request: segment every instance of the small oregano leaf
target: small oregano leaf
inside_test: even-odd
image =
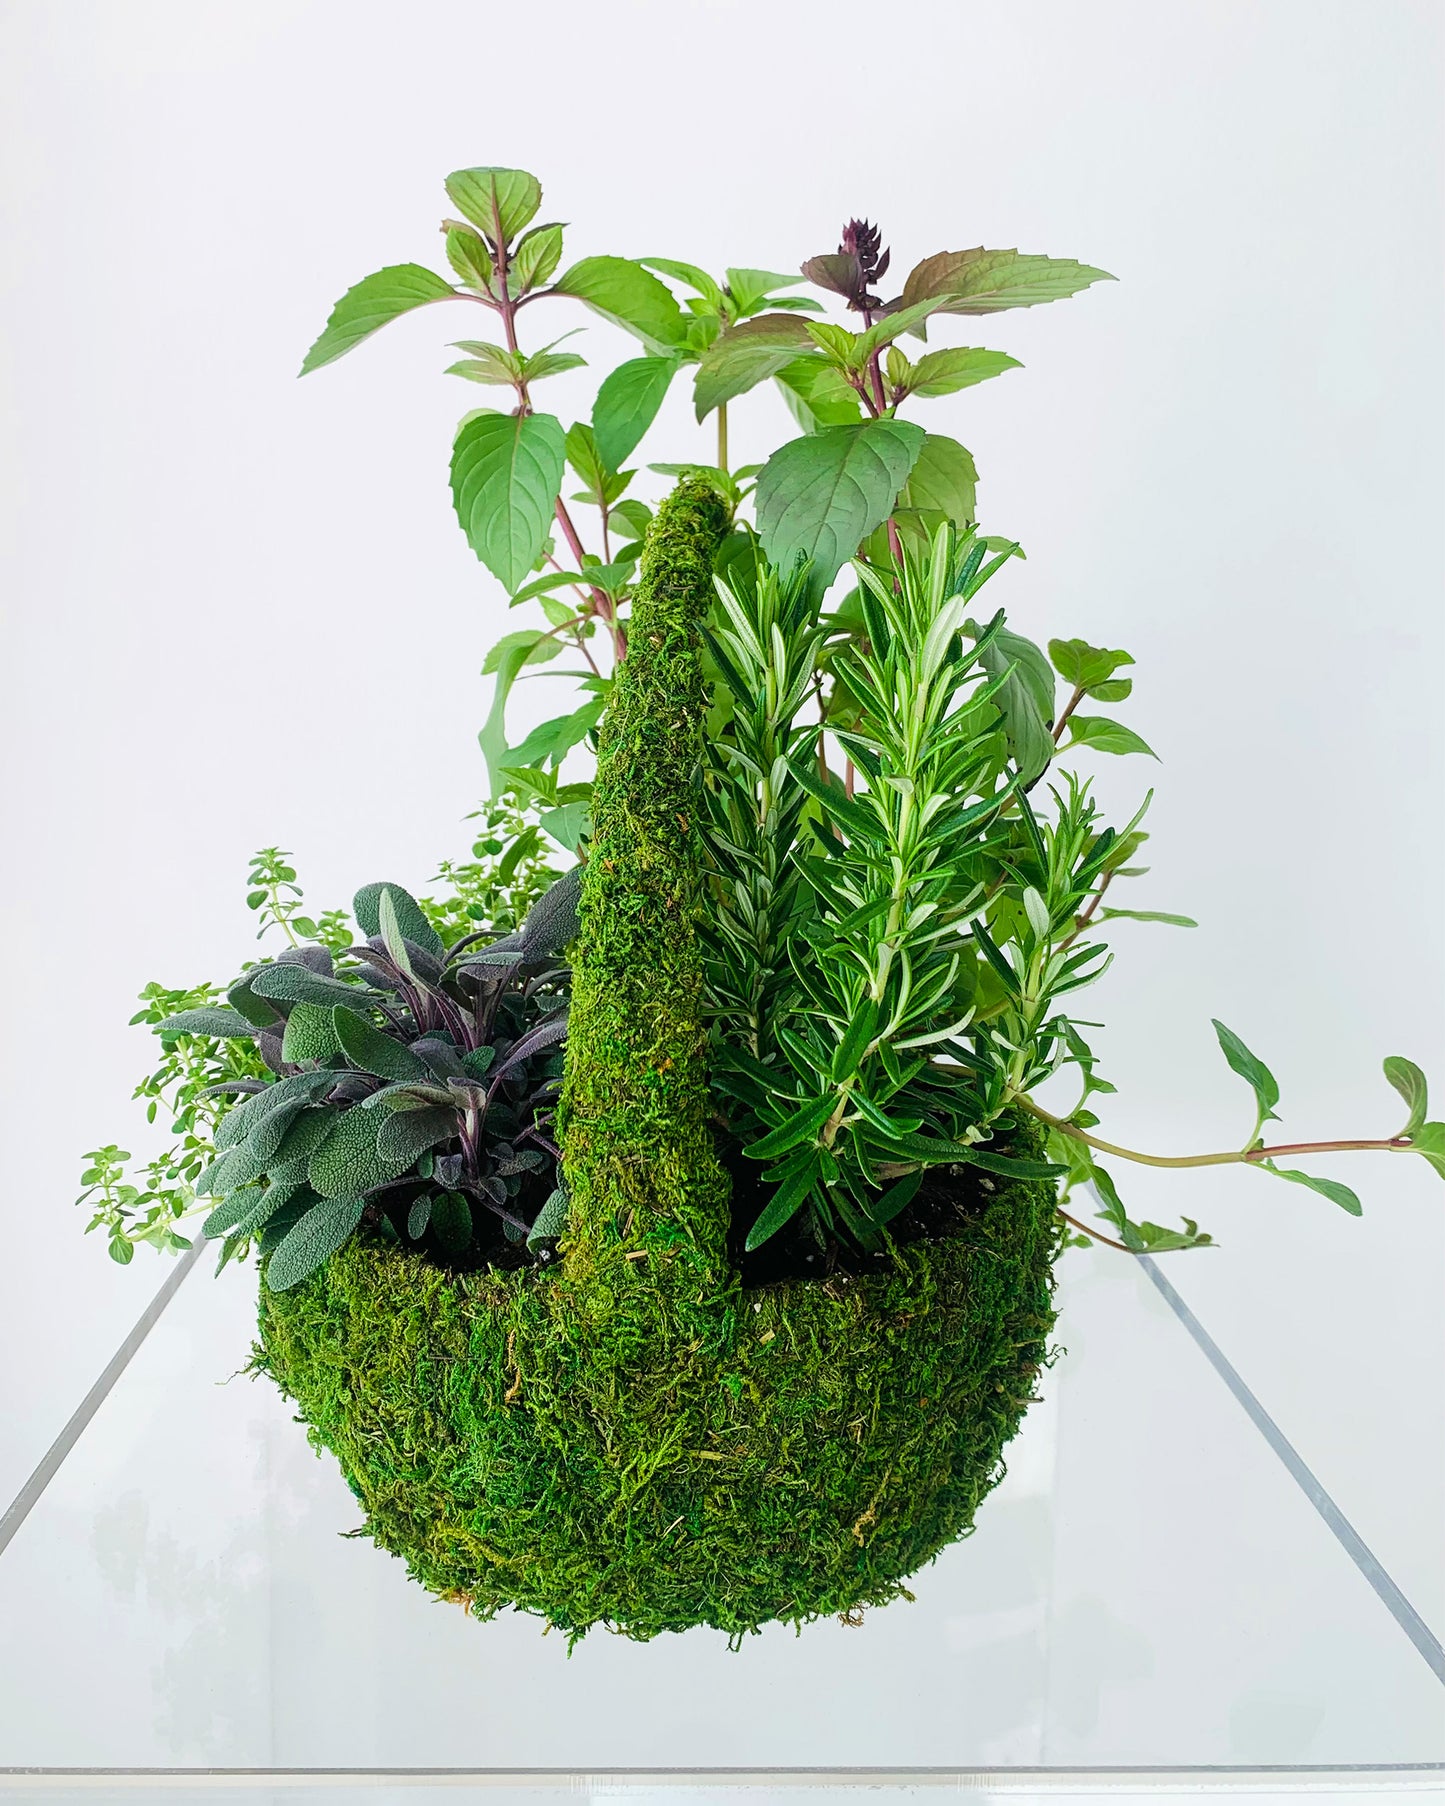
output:
[[[1298,1170],[1279,1167],[1272,1161],[1250,1163],[1263,1166],[1273,1174],[1288,1181],[1302,1185],[1329,1199],[1350,1214],[1356,1216],[1362,1215],[1362,1206],[1358,1197],[1351,1188],[1340,1182],[1307,1174]]]
[[[1119,755],[1142,753],[1153,758],[1159,757],[1138,734],[1122,724],[1107,718],[1075,715],[1069,719],[1070,737],[1068,747],[1086,746],[1098,751]]]
[[[1383,1067],[1385,1078],[1404,1100],[1409,1111],[1409,1118],[1399,1134],[1414,1137],[1428,1115],[1428,1090],[1425,1075],[1414,1063],[1400,1056],[1389,1056],[1384,1060]]]
[[[1051,639],[1048,643],[1049,654],[1057,671],[1069,684],[1086,691],[1093,691],[1095,687],[1107,681],[1118,667],[1135,663],[1131,654],[1121,650],[1098,648],[1081,639]]]
[[[1258,1114],[1255,1135],[1266,1120],[1279,1120],[1274,1107],[1279,1100],[1278,1084],[1270,1070],[1250,1051],[1236,1034],[1217,1019],[1211,1019],[1220,1047],[1231,1069],[1251,1086],[1257,1101]]]
[[[1445,1122],[1427,1122],[1421,1124],[1412,1137],[1412,1149],[1428,1161],[1440,1177],[1445,1178]]]

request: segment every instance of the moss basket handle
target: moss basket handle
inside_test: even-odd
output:
[[[600,731],[590,858],[583,878],[564,1081],[559,1116],[564,1172],[571,1199],[562,1251],[567,1273],[593,1288],[607,1269],[615,1280],[717,1285],[726,1270],[729,1187],[710,1133],[700,945],[696,928],[702,893],[697,787],[707,703],[698,628],[711,603],[713,555],[730,522],[717,490],[701,478],[685,478],[662,504],[649,528],[628,630],[628,645]]]

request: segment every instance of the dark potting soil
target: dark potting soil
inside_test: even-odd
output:
[[[806,1278],[824,1279],[836,1274],[859,1276],[881,1270],[890,1259],[886,1248],[870,1253],[831,1237],[822,1245],[803,1227],[803,1212],[756,1250],[745,1251],[746,1236],[775,1189],[758,1181],[758,1165],[733,1151],[724,1151],[722,1158],[732,1180],[732,1213],[728,1248],[745,1290]],[[895,1245],[948,1239],[984,1207],[998,1183],[976,1169],[956,1165],[928,1170],[909,1206],[889,1225],[888,1234]]]
[[[832,1237],[821,1243],[807,1230],[803,1212],[756,1250],[745,1250],[746,1235],[772,1196],[773,1187],[760,1183],[758,1163],[743,1158],[735,1148],[724,1147],[719,1154],[731,1180],[731,1217],[727,1249],[745,1290],[801,1279],[864,1275],[881,1270],[890,1258],[885,1248],[871,1253]],[[409,1244],[404,1227],[410,1202],[430,1189],[425,1182],[396,1188],[384,1209],[374,1203],[363,1226],[455,1273],[492,1269],[503,1271],[550,1264],[557,1259],[555,1244],[545,1244],[540,1257],[501,1234],[501,1224],[479,1208],[474,1214],[480,1236],[462,1253],[446,1251],[430,1231],[418,1244]],[[928,1170],[911,1203],[888,1227],[893,1244],[948,1240],[985,1206],[998,1183],[977,1169],[957,1165]],[[539,1209],[547,1188],[541,1187],[537,1196],[518,1200],[520,1214],[529,1219]]]

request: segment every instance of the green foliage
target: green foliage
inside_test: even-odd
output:
[[[700,358],[694,392],[696,418],[700,421],[715,409],[786,369],[812,341],[806,325],[798,316],[788,313],[761,315],[741,322],[721,334]]]
[[[908,293],[887,300],[871,291],[889,265],[875,229],[850,222],[838,255],[809,260],[795,273],[732,265],[719,278],[683,259],[588,256],[559,274],[563,227],[535,224],[542,185],[526,171],[489,167],[453,172],[445,187],[457,214],[442,221],[446,255],[459,287],[413,265],[379,273],[343,298],[304,368],[326,363],[397,314],[431,300],[456,300],[498,315],[499,337],[454,340],[463,356],[448,373],[514,392],[512,413],[474,412],[460,423],[452,453],[452,490],[458,518],[476,554],[521,603],[539,604],[547,626],[503,636],[483,667],[495,680],[492,708],[479,735],[495,799],[519,781],[508,774],[559,761],[595,721],[572,710],[569,739],[550,732],[545,755],[508,746],[505,716],[510,693],[524,670],[572,648],[605,701],[607,665],[624,651],[639,543],[651,509],[628,491],[637,473],[622,467],[642,442],[680,370],[692,367],[696,418],[715,421],[717,456],[650,466],[665,475],[707,469],[734,511],[748,498],[750,471],[729,466],[728,405],[774,377],[807,438],[780,450],[760,478],[759,523],[774,561],[808,557],[819,588],[860,548],[874,565],[888,564],[893,534],[921,549],[943,520],[965,529],[975,518],[976,471],[966,448],[938,434],[918,443],[916,427],[892,419],[905,400],[952,394],[1018,365],[1008,354],[975,347],[944,348],[911,362],[893,341],[935,315],[1029,305],[1075,292],[1104,274],[1068,261],[1001,252],[944,253],[917,266]],[[642,342],[644,353],[603,374],[588,423],[565,424],[535,410],[534,383],[584,363],[557,338],[529,353],[518,340],[523,307],[543,300],[577,302]],[[523,787],[559,845],[575,850],[586,832],[586,795],[557,801]],[[864,314],[861,331],[807,317],[823,310],[812,296],[787,293],[811,278]],[[568,503],[597,509],[600,546],[589,549]],[[563,456],[583,480],[580,494],[561,497]]]
[[[912,365],[898,353],[897,362],[890,352],[889,379],[896,393],[915,394],[930,398],[959,391],[1009,370],[1022,367],[1018,360],[1001,353],[975,348],[958,348],[930,352]]]
[[[717,1191],[697,1130],[699,1012],[712,1029],[714,1105],[729,1140],[763,1169],[752,1247],[790,1226],[878,1251],[932,1166],[1088,1181],[1126,1248],[1200,1247],[1209,1237],[1129,1220],[1110,1176],[1092,1163],[1089,1098],[1108,1089],[1065,999],[1106,970],[1098,929],[1121,919],[1191,925],[1188,917],[1104,902],[1111,884],[1138,873],[1139,821],[1110,829],[1070,763],[1080,751],[1154,754],[1133,728],[1080,706],[1128,699],[1132,656],[1072,638],[1041,648],[1004,623],[970,618],[971,598],[1020,548],[976,532],[977,468],[965,445],[896,417],[904,403],[960,392],[1019,364],[982,346],[903,350],[943,319],[1060,300],[1108,277],[1075,261],[980,248],[925,257],[889,298],[889,256],[876,226],[850,220],[837,250],[805,261],[798,276],[739,266],[718,277],[679,259],[588,256],[562,270],[563,227],[537,221],[543,191],[527,171],[480,167],[447,178],[446,257],[460,287],[416,265],[383,270],[343,296],[304,368],[328,363],[391,318],[434,300],[459,300],[498,315],[497,337],[458,340],[454,375],[512,392],[512,411],[476,410],[459,425],[451,465],[457,515],[477,556],[546,624],[509,631],[485,657],[495,696],[479,737],[494,792],[474,865],[443,867],[448,895],[417,904],[396,886],[370,886],[355,901],[360,947],[343,911],[308,917],[286,852],[257,854],[247,903],[290,946],[220,992],[189,993],[163,1024],[169,1046],[199,1049],[186,1083],[209,1108],[163,1189],[127,1186],[120,1149],[94,1152],[85,1194],[118,1247],[148,1234],[166,1244],[194,1189],[215,1195],[229,1250],[256,1234],[296,1282],[359,1198],[359,1226],[455,1259],[476,1257],[486,1238],[465,1228],[479,1186],[541,1171],[494,1166],[491,1137],[530,1133],[475,1102],[512,1073],[512,1048],[541,1091],[556,1069],[561,972],[533,970],[556,891],[519,932],[519,904],[545,895],[549,843],[590,854],[588,934],[598,945],[587,1047],[578,1065],[575,1157],[586,1196],[565,1218],[572,1245],[598,1260],[638,1177],[618,1177],[626,1148],[653,1140],[702,1196]],[[523,306],[573,300],[639,339],[644,351],[603,376],[588,422],[537,412],[533,384],[584,365],[578,352],[519,342]],[[704,459],[648,466],[685,480],[655,518],[626,468],[683,369],[717,442]],[[757,467],[729,463],[728,405],[775,379],[804,432]],[[579,703],[510,744],[505,713],[513,685],[567,650],[578,659]],[[1281,1166],[1259,1136],[1279,1097],[1269,1069],[1219,1024],[1225,1058],[1254,1088],[1258,1121],[1242,1159],[1358,1210],[1349,1189]],[[1419,1069],[1395,1059],[1386,1074],[1410,1109],[1406,1130],[1378,1146],[1419,1153],[1445,1173],[1445,1126],[1430,1123]],[[490,1196],[508,1243],[544,1249],[563,1205],[505,1184]],[[1042,1112],[1031,1092],[1066,1066],[1083,1077],[1083,1098],[1068,1119]],[[575,750],[594,743],[612,763],[611,792],[563,773]],[[506,1033],[476,1040],[482,991],[499,1000],[517,982]],[[844,303],[849,324],[822,318],[818,300],[785,292],[806,279]],[[1049,1161],[1021,1153],[1030,1113],[1050,1121]],[[856,586],[825,614],[824,595],[851,559]],[[291,1079],[338,1073],[325,1095],[283,1091]],[[616,1064],[623,1045],[657,1054],[644,1073]],[[702,619],[709,557],[720,580],[710,622]],[[568,504],[596,511],[590,550]],[[701,910],[697,859],[706,848],[709,909]],[[489,1135],[453,1126],[479,1107]],[[478,952],[478,925],[503,938]],[[756,499],[756,535],[739,516]]]
[[[1107,273],[1072,260],[1022,254],[1016,250],[990,251],[980,247],[972,250],[940,253],[919,262],[906,279],[900,301],[904,309],[927,305],[931,314],[980,314],[1036,305],[1072,296],[1098,281],[1114,280]],[[922,318],[913,330],[925,337]]]
[[[194,1184],[213,1156],[215,1133],[232,1097],[259,1083],[266,1068],[249,1040],[229,1039],[230,1026],[223,1037],[199,1027],[160,1032],[160,1054],[155,1069],[139,1081],[133,1096],[146,1099],[146,1120],[153,1125],[164,1112],[173,1141],[143,1164],[135,1183],[124,1176],[132,1154],[114,1144],[86,1153],[81,1182],[84,1189],[76,1201],[93,1212],[86,1232],[104,1229],[113,1259],[128,1264],[139,1242],[170,1253],[191,1245],[175,1226],[194,1209]],[[214,1018],[222,991],[209,983],[179,991],[151,982],[140,995],[142,1007],[130,1020],[158,1031],[163,1023],[193,1021],[200,1010],[212,1013],[212,1027],[231,1023],[233,1014]]]
[[[1417,1065],[1399,1056],[1389,1056],[1384,1062],[1383,1068],[1386,1079],[1405,1101],[1410,1112],[1400,1134],[1406,1137],[1415,1137],[1424,1125],[1428,1110],[1428,1089],[1425,1075]]]
[[[1258,1138],[1264,1121],[1279,1120],[1274,1107],[1279,1101],[1279,1087],[1272,1073],[1245,1045],[1235,1033],[1216,1019],[1213,1024],[1220,1047],[1230,1068],[1249,1084],[1255,1096],[1257,1107],[1256,1119],[1247,1145],[1252,1145]]]
[[[683,315],[669,289],[636,262],[614,256],[593,256],[574,265],[554,284],[554,293],[578,298],[603,318],[640,339],[650,355],[665,356],[685,343],[686,331]]]
[[[268,1262],[266,1272],[268,1285],[277,1292],[288,1290],[317,1269],[348,1240],[361,1220],[365,1205],[360,1197],[324,1198],[309,1206],[282,1238]]]
[[[351,287],[335,306],[324,329],[307,354],[299,373],[304,375],[339,358],[384,325],[410,311],[434,301],[455,298],[456,291],[451,284],[420,265],[406,264],[384,268]]]
[[[1075,714],[1069,720],[1070,746],[1083,746],[1114,754],[1142,753],[1151,757],[1158,757],[1137,733],[1120,723],[1103,717],[1087,717]]]
[[[714,757],[707,840],[719,895],[708,935],[715,1078],[740,1140],[775,1191],[748,1237],[756,1247],[801,1213],[813,1232],[878,1247],[884,1223],[910,1200],[897,1183],[926,1164],[973,1165],[1015,1176],[1046,1176],[1054,1168],[1019,1162],[986,1144],[1012,1124],[1008,1107],[1053,1065],[1064,1026],[1050,1015],[1051,999],[1098,976],[1098,950],[1059,948],[1113,841],[1089,832],[1092,808],[1077,787],[1060,800],[1060,822],[1040,827],[1021,798],[1000,716],[1002,678],[989,678],[984,656],[1003,631],[1001,616],[973,639],[965,630],[973,597],[1007,559],[942,526],[925,560],[905,559],[892,581],[859,563],[861,635],[830,653],[834,708],[825,719],[863,788],[840,782],[820,766],[818,730],[799,721],[827,631],[804,573],[784,583],[763,564],[750,583],[718,584],[724,613],[711,650],[734,699],[730,726]]]
[[[784,446],[765,464],[758,481],[758,528],[763,551],[774,564],[789,570],[798,559],[809,565],[811,585],[820,596],[861,541],[886,519],[921,450],[925,434],[911,423],[879,420],[852,426],[830,427]]]
[[[647,356],[620,365],[601,383],[592,414],[592,424],[599,456],[607,467],[616,471],[641,441],[657,414],[681,362],[670,356]]]
[[[269,1024],[270,1042],[283,1068],[339,1055],[331,1007],[295,1001],[279,1009],[241,988],[265,966],[251,966],[228,992],[209,984],[182,991],[150,983],[131,1022],[160,1033],[159,1063],[136,1087],[135,1096],[146,1100],[148,1123],[165,1116],[175,1141],[144,1163],[133,1179],[126,1177],[132,1154],[114,1143],[86,1153],[79,1203],[92,1210],[88,1230],[104,1229],[113,1260],[126,1265],[140,1242],[171,1252],[191,1245],[178,1226],[205,1204],[195,1187],[227,1142],[227,1124],[237,1119],[233,1105],[264,1089],[272,1075],[250,1030]],[[437,874],[438,894],[421,901],[415,932],[426,930],[440,950],[482,930],[502,934],[514,929],[557,876],[547,861],[539,829],[512,803],[488,804],[470,818],[478,824],[469,864],[444,863]],[[309,916],[288,855],[269,847],[252,856],[247,903],[296,948],[298,934],[312,929],[318,947],[338,957],[354,944],[349,912],[334,909]],[[277,1160],[310,1153],[301,1134],[323,1113],[311,1109],[290,1131]],[[245,1251],[253,1237],[248,1233],[227,1239],[226,1261]],[[242,1211],[259,1231],[268,1214],[260,1199]],[[377,926],[373,885],[362,892],[368,921]],[[228,996],[251,1010],[257,1022],[221,1001]]]
[[[458,516],[478,557],[511,589],[519,588],[536,566],[546,543],[564,471],[563,430],[554,416],[530,413],[518,416],[482,412],[467,419],[456,434],[451,467],[453,493]]]
[[[525,171],[496,167],[480,167],[454,172],[446,178],[447,195],[464,217],[495,245],[508,243],[517,237],[535,216],[541,204],[542,190],[537,179]]]
[[[518,930],[496,939],[473,933],[446,947],[419,905],[400,887],[376,883],[357,892],[352,915],[369,937],[340,968],[315,944],[289,950],[252,975],[251,993],[273,1003],[284,1020],[264,1028],[236,1016],[231,1036],[254,1040],[276,1077],[233,1108],[216,1133],[217,1159],[195,1180],[195,1193],[217,1201],[204,1233],[233,1239],[275,1222],[280,1207],[311,1200],[277,1244],[272,1271],[286,1287],[300,1282],[364,1221],[396,1241],[409,1231],[418,1199],[433,1199],[427,1247],[456,1260],[487,1248],[489,1216],[502,1234],[522,1238],[555,1184],[553,1145],[547,1135],[566,1025],[566,973],[556,958],[575,930],[576,873],[557,879]],[[438,1215],[433,1200],[439,1191],[457,1200]],[[189,1015],[160,1025],[162,1034],[184,1029]],[[304,1011],[299,1031],[288,1018]]]
[[[253,853],[247,877],[246,907],[259,914],[258,940],[271,928],[279,928],[292,947],[302,940],[319,941],[335,954],[351,945],[351,936],[343,911],[324,912],[314,918],[302,910],[303,895],[296,882],[296,872],[289,862],[292,855],[274,846]]]

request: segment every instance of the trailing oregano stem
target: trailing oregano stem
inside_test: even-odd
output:
[[[1416,1151],[1416,1145],[1410,1137],[1343,1139],[1291,1144],[1255,1145],[1245,1149],[1178,1156],[1151,1155],[1106,1141],[1053,1114],[1030,1098],[1019,1095],[1015,1101],[1037,1118],[1059,1132],[1076,1140],[1099,1152],[1135,1163],[1158,1168],[1180,1169],[1235,1164],[1258,1164],[1276,1158],[1351,1151]]]

